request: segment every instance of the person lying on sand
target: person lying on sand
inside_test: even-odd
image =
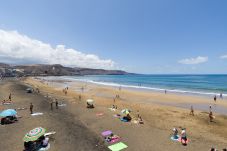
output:
[[[114,140],[119,139],[119,136],[115,135],[112,133],[111,132],[110,136],[105,137],[105,140],[108,142],[110,142]]]
[[[123,117],[124,120],[131,121],[132,118],[131,117],[128,113],[127,115]]]

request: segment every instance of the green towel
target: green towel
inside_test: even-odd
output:
[[[108,148],[113,151],[119,151],[124,149],[128,147],[127,145],[121,142],[118,143],[110,146]]]

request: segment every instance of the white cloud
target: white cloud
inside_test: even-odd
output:
[[[219,57],[222,59],[227,59],[227,55],[223,55]]]
[[[189,58],[183,59],[178,61],[178,63],[185,64],[198,64],[203,63],[208,61],[208,57],[203,57],[199,56],[195,58]]]
[[[116,67],[116,63],[109,59],[103,60],[105,59],[101,59],[97,56],[92,54],[86,54],[76,50],[67,48],[63,45],[57,45],[55,48],[48,44],[41,41],[30,38],[28,36],[24,35],[21,34],[16,31],[9,31],[1,30],[0,28],[0,62],[14,63],[16,64],[21,63],[25,64],[29,63],[57,64],[61,64],[67,66],[72,66],[92,68],[113,69],[117,68]]]

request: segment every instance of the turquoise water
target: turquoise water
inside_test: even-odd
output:
[[[170,92],[187,93],[196,94],[213,95],[223,93],[223,96],[227,96],[227,75],[94,75],[90,76],[80,76],[64,77],[60,77],[62,78],[70,80],[77,80],[89,82],[99,84],[113,86],[117,86],[141,89],[146,89],[151,90],[162,91],[166,90]]]

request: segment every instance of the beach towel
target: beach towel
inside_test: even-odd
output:
[[[112,144],[120,141],[120,137],[115,135],[115,137],[111,139],[112,140],[108,142],[106,139],[107,142]]]
[[[50,149],[50,142],[47,147],[43,148],[41,148],[37,151],[45,151]]]
[[[128,120],[121,118],[119,119],[123,122],[130,122]]]
[[[1,104],[5,105],[11,105],[13,103],[7,102]]]
[[[105,114],[103,113],[96,113],[96,116],[103,116]]]
[[[103,135],[101,136],[105,136],[104,137],[112,134],[112,131],[108,130],[106,131],[105,131],[101,133]]]
[[[112,108],[108,108],[112,111],[116,111],[116,109]]]
[[[117,114],[112,115],[117,118],[120,118],[121,115]]]
[[[51,132],[45,133],[44,136],[48,136],[56,134],[57,133],[53,131]]]
[[[173,136],[172,135],[170,139],[174,141],[179,141],[179,136],[178,134],[176,138]]]
[[[17,110],[26,110],[28,108],[17,108]]]
[[[120,151],[128,147],[127,145],[121,142],[118,143],[107,147],[112,151]]]
[[[60,104],[57,106],[62,107],[66,106],[66,104]]]
[[[31,114],[31,116],[36,116],[43,115],[43,113],[39,112]]]

